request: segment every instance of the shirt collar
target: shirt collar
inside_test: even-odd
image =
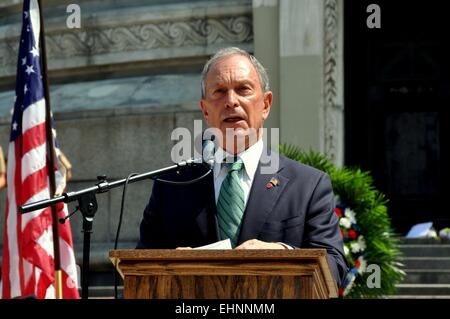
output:
[[[262,154],[264,144],[261,138],[254,144],[244,151],[238,154],[237,157],[241,159],[244,165],[244,170],[250,179],[253,179],[259,163],[260,158]],[[219,147],[215,154],[214,173],[214,178],[218,177],[222,168],[222,163],[225,158],[235,156],[227,152],[220,147]]]

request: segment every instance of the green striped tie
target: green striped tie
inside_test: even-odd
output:
[[[231,164],[227,164],[229,171],[221,186],[217,204],[219,230],[221,239],[230,238],[233,247],[235,247],[237,243],[242,219],[245,207],[244,200],[244,194],[239,175],[243,165],[242,161],[239,158],[237,161]]]

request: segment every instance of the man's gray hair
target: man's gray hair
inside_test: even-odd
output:
[[[248,58],[249,60],[255,68],[259,78],[261,86],[262,91],[265,92],[270,91],[269,80],[266,69],[262,65],[254,56],[243,50],[237,47],[228,47],[220,50],[211,57],[205,64],[202,72],[201,87],[202,98],[204,98],[206,93],[205,83],[207,75],[213,65],[221,59],[228,56],[235,55],[242,55]]]

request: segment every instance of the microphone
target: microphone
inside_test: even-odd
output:
[[[203,142],[203,152],[202,156],[203,160],[204,163],[208,164],[211,169],[213,168],[215,160],[215,143],[211,140],[208,139]]]

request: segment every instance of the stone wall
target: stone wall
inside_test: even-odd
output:
[[[95,184],[97,175],[105,174],[111,179],[121,178],[132,172],[144,172],[170,164],[171,132],[176,127],[183,126],[192,129],[194,119],[202,118],[198,104],[200,93],[200,72],[206,59],[220,47],[237,46],[254,53],[268,69],[274,96],[274,103],[269,120],[264,125],[269,128],[280,128],[280,142],[289,142],[306,149],[312,149],[327,154],[338,166],[343,164],[344,139],[343,134],[343,0],[76,0],[81,9],[81,29],[68,29],[66,7],[72,0],[46,0],[44,10],[52,107],[55,117],[60,144],[73,165],[74,177],[67,188],[74,190]],[[0,145],[6,150],[9,135],[10,113],[13,103],[18,40],[22,14],[20,0],[2,0],[0,4],[0,134]],[[100,209],[94,223],[93,246],[99,259],[108,262],[105,256],[113,244],[121,195],[120,189],[99,196]],[[123,247],[133,247],[138,237],[138,225],[151,188],[151,181],[131,185],[122,235]],[[82,250],[82,236],[79,216],[73,218],[73,231],[77,249]],[[3,227],[5,192],[0,193],[0,236],[3,237]]]
[[[71,1],[45,1],[45,20],[52,107],[55,117],[59,141],[63,150],[73,165],[73,178],[67,189],[71,191],[94,185],[97,175],[104,174],[111,180],[122,178],[133,172],[143,172],[170,165],[170,151],[174,142],[169,138],[173,129],[182,126],[192,129],[194,119],[201,119],[198,103],[200,96],[200,70],[207,57],[221,47],[233,45],[253,51],[252,10],[251,1],[142,1],[134,0],[111,1],[77,0],[81,8],[81,29],[67,29],[65,8]],[[0,4],[0,144],[6,153],[9,139],[10,111],[13,105],[16,59],[21,17],[21,1],[6,0]],[[92,236],[92,263],[98,267],[107,263],[107,253],[113,246],[118,220],[122,190],[116,189],[98,196],[99,210],[94,221],[94,232]],[[138,237],[138,226],[151,189],[151,181],[130,184],[121,235],[121,247],[134,247]],[[81,232],[81,216],[75,215],[72,220],[72,230],[80,262],[83,236]],[[0,236],[2,239],[6,195],[4,190],[0,198]],[[69,207],[72,211],[75,206],[72,202]]]

